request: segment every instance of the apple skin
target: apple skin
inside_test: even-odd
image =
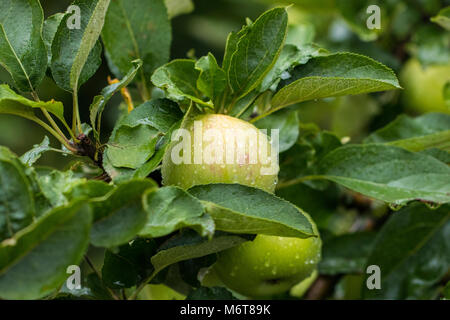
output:
[[[282,293],[307,278],[314,272],[321,257],[321,241],[319,237],[314,237],[305,239],[281,237],[262,235],[258,235],[255,239],[219,253],[217,261],[213,268],[221,281],[229,288],[247,297],[256,298],[266,297]]]
[[[403,99],[404,104],[407,110],[420,113],[429,112],[444,112],[449,113],[450,111],[445,102],[443,94],[444,87],[447,82],[450,81],[450,64],[444,65],[431,65],[426,67],[422,67],[419,61],[413,58],[408,61],[403,68],[400,74],[400,78],[401,84],[404,88]]]
[[[210,129],[215,129],[220,131],[225,139],[227,129],[252,130],[247,132],[258,132],[257,128],[248,122],[232,117],[220,114],[205,114],[197,117],[185,127],[191,134],[191,164],[177,164],[172,161],[172,151],[176,144],[172,144],[165,153],[161,170],[163,181],[163,185],[176,185],[184,189],[188,189],[194,186],[199,185],[215,183],[236,183],[262,189],[269,192],[273,193],[277,182],[278,170],[278,165],[277,165],[275,174],[261,175],[261,168],[270,166],[268,165],[263,165],[259,156],[256,163],[253,164],[249,163],[249,148],[248,143],[245,148],[245,158],[242,163],[224,164],[197,164],[193,163],[195,148],[203,148],[204,151],[211,142],[203,142],[202,146],[194,140],[194,121],[201,121],[203,133]],[[223,144],[223,154],[226,154],[227,147],[230,146],[236,147],[230,141]],[[268,154],[270,151],[270,143],[266,136],[264,136],[265,141],[261,142],[267,144]],[[238,139],[246,139],[250,134],[238,136]]]

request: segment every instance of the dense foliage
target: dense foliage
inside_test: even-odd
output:
[[[0,87],[0,116],[12,115],[24,118],[43,128],[48,132],[34,148],[18,156],[13,144],[0,147],[0,299],[228,299],[232,298],[335,299],[431,299],[450,298],[448,286],[450,263],[450,23],[448,1],[430,0],[403,1],[295,0],[274,4],[270,1],[226,2],[227,17],[238,16],[241,9],[253,8],[254,19],[247,18],[245,26],[228,34],[222,56],[208,52],[200,57],[190,50],[185,58],[169,60],[178,43],[172,39],[177,23],[219,25],[219,18],[212,18],[215,5],[212,1],[197,15],[191,0],[74,0],[73,5],[80,10],[45,16],[39,0],[2,0],[0,4],[0,64],[5,70]],[[279,129],[279,171],[265,179],[257,176],[255,166],[177,167],[169,161],[177,129],[191,129],[194,120],[215,126],[214,122],[260,129]],[[105,66],[115,78],[93,96],[88,109],[81,91]],[[381,30],[366,27],[368,5],[381,7]],[[81,266],[81,288],[70,288],[68,266]],[[370,266],[379,266],[381,289],[369,288]],[[0,135],[26,136],[20,129],[9,127],[1,122]],[[251,277],[267,264],[261,287]],[[56,101],[62,89],[72,97],[72,103]],[[52,168],[43,158],[50,153],[58,154]],[[194,29],[208,39],[217,29]],[[241,271],[237,286],[227,274]],[[266,252],[279,253],[279,258],[265,256]],[[265,143],[275,140],[268,135]]]

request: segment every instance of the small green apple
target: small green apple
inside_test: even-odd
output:
[[[312,284],[317,278],[319,273],[318,272],[316,268],[310,276],[291,288],[290,293],[291,296],[298,298],[302,298]]]
[[[187,297],[177,292],[165,285],[161,284],[150,284],[146,286],[140,295],[140,298],[144,300],[183,300]]]
[[[163,185],[176,185],[184,189],[197,185],[216,183],[237,183],[259,188],[273,193],[277,182],[278,168],[277,162],[275,168],[271,171],[271,145],[266,135],[262,133],[253,125],[245,121],[222,114],[205,114],[197,117],[187,125],[185,131],[180,133],[179,140],[174,141],[165,153],[162,166]],[[262,170],[267,170],[264,175]]]
[[[450,80],[450,63],[445,65],[432,65],[423,67],[417,59],[410,59],[405,65],[400,74],[401,83],[404,88],[403,96],[403,100],[406,108],[415,112],[423,113],[426,112],[450,112],[449,108],[446,104],[444,97],[444,87]]]
[[[252,241],[246,242],[239,246],[220,252],[216,263],[214,269],[220,280],[229,288],[243,295],[254,298],[269,296],[282,293],[288,290],[293,286],[303,280],[309,277],[316,268],[321,256],[321,241],[319,237],[309,238],[305,239],[269,236],[265,235],[259,235]]]

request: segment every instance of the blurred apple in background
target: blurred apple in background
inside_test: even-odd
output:
[[[450,80],[450,64],[442,65],[436,65],[422,66],[417,59],[410,59],[405,65],[402,70],[400,76],[401,85],[404,87],[403,98],[405,109],[416,113],[435,112],[441,112],[450,113],[450,108],[446,103],[444,97],[444,89],[446,85]]]

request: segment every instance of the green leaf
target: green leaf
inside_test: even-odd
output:
[[[115,188],[110,184],[108,184],[102,181],[96,180],[84,180],[74,185],[70,186],[69,190],[64,192],[64,196],[71,201],[77,199],[85,199],[89,200],[93,198],[97,198],[102,197],[106,195],[111,192]]]
[[[161,140],[161,136],[169,132],[171,128],[183,115],[176,104],[168,100],[151,100],[141,105],[124,117],[117,123],[109,140],[107,149],[105,153],[112,166],[136,169],[143,165],[154,155],[157,150],[157,143]]]
[[[81,24],[80,29],[74,28],[68,28],[68,20],[72,18],[72,14],[67,13],[62,20],[55,35],[52,45],[52,58],[51,69],[53,77],[58,86],[65,90],[73,92],[77,92],[78,88],[90,78],[97,70],[101,63],[101,52],[102,48],[98,39],[104,23],[105,16],[110,0],[76,0],[72,3],[81,9],[80,15]]]
[[[319,229],[320,230],[326,230],[332,232],[336,232],[336,222],[342,215],[337,214],[342,194],[341,190],[334,184],[332,184],[323,190],[317,190],[303,183],[299,183],[288,187],[282,188],[277,190],[276,195],[288,201],[309,213]]]
[[[18,231],[32,223],[35,217],[35,207],[31,184],[25,173],[23,168],[15,155],[4,147],[0,147],[0,183],[1,187],[0,198],[0,241],[13,236]]]
[[[96,272],[89,274],[86,279],[86,286],[90,291],[93,298],[94,296],[95,300],[113,300],[113,296],[112,298],[110,291],[107,288],[102,280],[98,275]]]
[[[183,233],[172,239],[159,249],[159,252],[150,259],[155,269],[155,274],[167,267],[178,262],[201,257],[228,249],[247,241],[249,240],[239,235],[222,234],[224,233],[217,234],[210,240],[203,238],[193,231]]]
[[[82,278],[82,285],[80,289],[68,289],[65,282],[59,292],[55,299],[56,300],[113,300],[113,298],[103,282],[95,272],[93,272]]]
[[[138,71],[142,66],[142,60],[136,60],[132,62],[133,66],[123,78],[120,82],[112,84],[108,86],[103,89],[100,95],[95,97],[93,102],[90,107],[90,120],[93,130],[95,136],[99,141],[99,133],[101,126],[101,117],[105,107],[111,98],[118,92],[123,88],[127,87],[131,83],[135,77]]]
[[[125,182],[131,179],[135,179],[144,178],[157,169],[163,157],[165,150],[169,143],[164,143],[160,149],[157,144],[157,150],[152,158],[147,162],[140,167],[136,169],[114,167],[106,154],[104,154],[103,161],[103,165],[105,170],[114,182],[118,184]]]
[[[445,85],[443,89],[443,94],[445,103],[450,110],[450,81],[448,81]]]
[[[312,58],[307,64],[296,67],[291,73],[291,77],[280,84],[281,88],[275,95],[272,100],[272,112],[289,105],[305,101],[329,97],[360,94],[401,88],[395,75],[392,70],[368,57],[351,53],[339,53],[326,56]]]
[[[36,299],[44,297],[53,291],[65,281],[68,276],[66,272],[67,266],[76,265],[81,261],[89,242],[89,232],[92,217],[88,207],[77,201],[67,206],[56,208],[26,228],[17,233],[14,237],[0,243],[0,297],[4,299]]]
[[[39,160],[43,153],[44,153],[51,150],[49,138],[45,136],[42,142],[39,144],[34,145],[32,149],[28,151],[24,154],[20,158],[23,163],[28,166],[32,166],[37,160]]]
[[[64,108],[62,103],[54,101],[45,102],[41,101],[37,102],[27,99],[17,94],[12,90],[10,89],[8,85],[4,84],[0,86],[0,114],[10,114],[20,116],[32,120],[38,119],[35,113],[35,109],[44,109],[50,112],[55,115],[58,119],[63,120],[64,118]]]
[[[194,3],[190,0],[164,0],[165,4],[167,8],[169,18],[171,19],[176,17],[180,15],[191,13],[194,9]]]
[[[320,274],[331,275],[353,273],[366,273],[364,268],[366,265],[367,259],[372,249],[374,240],[376,233],[360,232],[358,233],[347,234],[339,236],[335,236],[325,240],[323,244],[322,255],[322,259],[319,265],[319,270]]]
[[[299,122],[298,113],[295,111],[286,109],[272,114],[267,117],[261,119],[253,124],[260,129],[266,129],[269,136],[271,136],[271,130],[275,129],[279,130],[279,152],[281,153],[288,150],[296,143],[299,136]]]
[[[143,208],[142,203],[142,197],[143,193],[150,189],[157,189],[156,183],[149,179],[144,180],[132,180],[126,183],[120,185],[108,194],[101,198],[94,199],[91,203],[94,215],[94,223],[91,233],[91,242],[94,246],[101,247],[111,247],[121,245],[133,239],[144,226],[147,220],[147,214]]]
[[[140,283],[148,277],[153,272],[153,267],[150,261],[149,257],[153,256],[156,252],[156,245],[155,240],[138,238],[129,243],[119,247],[117,252],[115,253],[110,250],[106,250],[104,262],[102,269],[102,279],[107,286],[114,289],[129,288]]]
[[[145,178],[158,167],[163,157],[165,150],[170,142],[171,132],[179,127],[180,122],[178,119],[183,118],[183,114],[177,105],[169,100],[153,100],[155,101],[145,103],[146,107],[137,108],[128,116],[131,118],[125,117],[122,120],[129,124],[140,122],[152,124],[162,130],[163,137],[157,143],[154,156],[143,165],[136,169],[114,167],[106,152],[104,154],[103,161],[103,165],[106,171],[109,175],[117,184],[135,178]],[[116,123],[116,127],[120,127],[120,123]]]
[[[436,65],[447,65],[450,60],[450,52],[449,48],[450,42],[450,32],[436,25],[426,24],[419,27],[415,32],[412,39],[411,47],[415,56],[419,59],[420,63],[424,67]]]
[[[3,0],[0,5],[0,63],[11,75],[17,88],[21,91],[26,92],[30,92],[34,91],[44,78],[47,67],[47,53],[44,42],[42,38],[42,30],[44,17],[42,8],[38,0]]]
[[[422,154],[430,156],[435,158],[440,161],[449,165],[450,165],[450,152],[439,149],[433,148],[429,149],[427,149],[420,152]]]
[[[443,291],[444,300],[450,300],[450,281],[448,281]]]
[[[195,63],[195,68],[200,71],[197,82],[197,88],[207,97],[212,100],[215,107],[220,106],[221,100],[223,99],[223,95],[227,87],[227,76],[224,70],[220,68],[214,56],[210,52],[208,55],[201,58]]]
[[[431,18],[431,21],[438,24],[445,29],[449,31],[450,31],[450,6],[446,6],[448,7],[441,9],[437,15]]]
[[[52,56],[52,44],[59,26],[61,22],[64,17],[64,13],[58,13],[49,17],[44,21],[43,30],[43,34],[42,34],[45,45],[47,49],[48,61],[49,66],[51,64]]]
[[[450,244],[448,240],[450,236],[450,206],[445,205],[436,210],[431,210],[425,205],[417,203],[393,214],[378,234],[371,254],[367,262],[367,266],[378,265],[381,271],[381,290],[368,290],[364,284],[363,289],[363,296],[367,299],[435,299],[435,290],[433,289],[447,272],[450,264]]]
[[[331,132],[321,131],[317,126],[310,124],[300,124],[300,137],[296,144],[291,148],[280,155],[280,162],[279,182],[276,188],[281,188],[294,182],[298,179],[301,179],[306,176],[316,174],[318,163],[330,152],[342,146],[342,144],[339,138]],[[323,181],[305,181],[311,186],[315,185],[319,182],[322,183]]]
[[[286,45],[294,45],[300,47],[306,45],[311,45],[314,41],[316,34],[316,27],[312,22],[306,21],[305,22],[301,22],[293,24],[290,24],[288,28],[288,32],[286,40]]]
[[[70,202],[66,195],[73,188],[79,184],[84,182],[87,180],[79,178],[75,176],[73,171],[69,170],[64,172],[56,170],[52,170],[54,171],[44,173],[38,177],[37,181],[42,192],[49,201],[54,207],[68,204]]]
[[[200,75],[200,71],[196,69],[196,63],[194,60],[182,59],[178,59],[170,62],[157,69],[152,76],[151,79],[154,85],[166,91],[169,98],[182,103],[186,98],[200,104],[210,107],[212,107],[211,102],[206,102],[201,99],[203,95],[201,91],[197,87],[197,82]]]
[[[295,67],[307,63],[310,59],[314,57],[329,54],[326,50],[314,45],[305,45],[299,46],[288,44],[286,44],[283,48],[279,57],[273,67],[263,80],[258,90],[261,92],[271,89],[275,90],[281,80],[289,75],[289,72]]]
[[[107,155],[113,166],[135,169],[142,165],[154,155],[159,136],[159,131],[155,128],[151,126],[143,124],[137,124],[136,126],[122,125],[114,131],[114,132],[108,143]]]
[[[171,26],[165,5],[163,0],[144,1],[140,0],[116,0],[111,3],[107,14],[104,28],[102,32],[102,39],[106,50],[109,63],[114,65],[118,71],[115,75],[120,78],[123,75],[132,67],[131,61],[138,59],[143,60],[143,68],[140,73],[140,80],[145,88],[148,86],[147,82],[154,70],[168,61],[170,53],[171,37]]]
[[[153,238],[165,236],[177,230],[188,227],[195,230],[203,236],[207,236],[212,237],[214,230],[214,222],[209,216],[204,213],[204,209],[200,201],[178,187],[173,187],[164,187],[153,192],[147,193],[144,197],[144,208],[148,214],[148,219],[146,225],[139,233],[141,236]]]
[[[384,143],[395,146],[401,147],[414,152],[421,151],[430,148],[437,148],[450,151],[450,115],[439,113],[428,113],[416,118],[412,118],[405,115],[401,115],[395,120],[383,128],[378,130],[365,139],[364,143]]]
[[[273,66],[281,52],[283,44],[286,39],[288,18],[286,8],[274,8],[261,15],[255,22],[245,29],[245,32],[238,33],[239,39],[229,40],[235,44],[228,46],[227,51],[233,50],[229,62],[229,68],[225,68],[225,73],[227,71],[229,83],[235,97],[242,97],[257,87]]]
[[[230,69],[231,63],[231,59],[237,48],[237,44],[240,38],[245,35],[248,31],[249,26],[243,26],[241,30],[238,32],[232,32],[228,35],[226,43],[225,52],[222,65],[222,69],[228,74],[228,70]]]
[[[238,99],[234,105],[230,105],[226,106],[224,110],[226,114],[228,114],[233,117],[240,118],[247,121],[250,119],[255,107],[256,107],[259,100],[263,100],[265,98],[265,94],[260,95],[259,91],[254,90],[245,96],[240,99]],[[230,97],[225,101],[225,106]],[[229,94],[226,90],[225,95]],[[269,95],[269,92],[265,93]],[[227,109],[230,108],[232,109]]]
[[[217,230],[234,233],[251,234],[262,234],[287,237],[292,237],[307,238],[313,236],[317,236],[314,232],[308,216],[303,211],[288,202],[262,190],[245,186],[234,184],[210,184],[212,185],[197,186],[190,189],[189,193],[201,200],[205,207],[207,213],[211,215],[214,220]]]
[[[185,300],[237,300],[232,294],[232,293],[225,288],[221,287],[213,287],[209,288],[205,287],[201,287],[194,290],[187,296]]]
[[[211,267],[217,260],[217,254],[211,254],[209,255],[193,259],[186,260],[179,262],[178,267],[182,272],[180,275],[184,282],[185,282],[193,288],[197,288],[201,286],[199,279],[200,272],[201,272],[207,268]]]
[[[45,195],[42,190],[39,184],[39,177],[37,172],[35,168],[26,166],[21,163],[21,165],[30,183],[31,188],[34,199],[35,207],[35,216],[37,219],[52,209],[52,206],[49,200]]]
[[[144,178],[154,171],[157,170],[163,158],[166,149],[170,143],[171,132],[179,127],[179,122],[174,124],[168,132],[158,142],[156,146],[156,150],[154,155],[144,164],[137,169],[133,169],[113,167],[109,158],[105,157],[103,162],[105,169],[113,180],[117,183],[121,183],[129,180],[135,178]]]
[[[79,88],[79,79],[85,65],[88,60],[91,51],[97,43],[103,27],[107,10],[111,0],[94,0],[95,6],[90,14],[89,20],[84,30],[79,49],[74,59],[70,73],[70,84],[71,88]],[[82,12],[82,15],[86,15],[86,12]]]
[[[102,270],[102,278],[103,280],[109,288],[118,289],[125,288],[129,288],[133,286],[137,283],[138,274],[133,265],[125,258],[113,253],[108,249],[105,254],[104,263]]]
[[[450,168],[445,164],[432,157],[418,153],[413,153],[397,147],[373,144],[375,145],[350,145],[339,148],[330,153],[320,162],[318,178],[328,179],[367,196],[397,205],[402,205],[413,200],[419,200],[437,203],[445,203],[450,201],[450,186],[448,182],[450,178]]]

